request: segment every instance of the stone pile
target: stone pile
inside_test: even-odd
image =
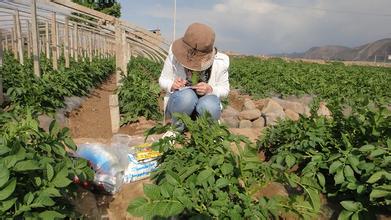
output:
[[[221,121],[229,127],[234,128],[262,128],[267,126],[276,124],[278,120],[289,119],[295,121],[299,120],[300,115],[306,116],[310,116],[310,109],[307,104],[311,101],[297,99],[293,101],[289,100],[285,100],[278,98],[270,98],[253,101],[250,97],[245,97],[241,104],[236,103],[233,105],[228,105],[223,111],[221,117]],[[321,102],[317,114],[326,116],[331,118],[331,114],[325,103]]]

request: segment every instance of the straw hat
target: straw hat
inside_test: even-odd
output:
[[[176,59],[185,67],[191,70],[198,71],[202,71],[208,68],[212,65],[214,60],[214,56],[216,52],[214,46],[215,34],[212,28],[204,24],[198,23],[192,23],[187,29],[183,37],[175,40],[172,46],[172,51]]]

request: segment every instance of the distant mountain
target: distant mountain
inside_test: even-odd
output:
[[[357,61],[374,61],[375,59],[378,61],[382,61],[388,58],[389,55],[391,55],[391,38],[386,38],[354,48],[347,47],[334,45],[333,46],[313,47],[307,51],[303,53],[279,54],[273,56],[282,56],[292,58],[319,59],[326,60],[334,60]]]

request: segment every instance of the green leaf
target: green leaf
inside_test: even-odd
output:
[[[172,192],[172,185],[171,185],[168,183],[164,183],[160,185],[160,191],[161,195],[165,198],[169,198],[171,197],[170,192]]]
[[[361,147],[360,146],[359,151],[364,152],[369,152],[374,150],[375,148],[375,146],[371,145],[365,145]]]
[[[34,181],[35,185],[39,187],[39,185],[40,187],[42,183],[42,179],[39,177],[34,177]]]
[[[341,201],[340,203],[345,210],[353,212],[358,211],[360,208],[361,204],[360,202],[348,201]]]
[[[180,174],[180,179],[183,181],[189,176],[199,169],[201,167],[198,165],[194,165],[186,169],[186,172],[181,175]]]
[[[87,160],[80,158],[76,160],[76,164],[75,168],[78,169],[82,169],[87,166]]]
[[[363,193],[365,189],[366,189],[364,185],[361,185],[357,186],[357,193],[359,194]]]
[[[157,215],[158,216],[165,217],[169,217],[174,216],[179,214],[183,211],[185,207],[180,202],[175,200],[170,200],[168,201],[164,200],[166,201],[161,201],[155,204],[156,209],[154,211]]]
[[[338,220],[350,220],[350,216],[354,213],[353,212],[345,211],[347,210],[342,210],[339,215],[338,218]]]
[[[67,136],[64,140],[65,145],[72,150],[76,151],[77,150],[77,146],[72,139],[73,138],[68,137]]]
[[[49,187],[50,188],[43,189],[41,192],[42,194],[47,195],[51,197],[60,197],[62,196],[59,191],[59,190],[55,188]]]
[[[229,181],[225,178],[220,178],[216,181],[215,186],[215,187],[220,188],[222,188],[228,185],[229,183]]]
[[[324,175],[320,172],[317,173],[317,178],[320,186],[323,188],[325,187],[325,179]]]
[[[151,205],[147,202],[149,201],[143,197],[139,197],[132,201],[129,205],[127,211],[132,215],[140,217],[144,215],[148,209],[148,207]]]
[[[232,165],[228,163],[224,163],[221,167],[221,171],[223,175],[226,175],[232,173],[233,169],[233,166]]]
[[[52,137],[57,137],[58,134],[60,130],[60,128],[58,124],[54,119],[50,124],[49,127],[49,132]]]
[[[65,167],[59,171],[54,178],[51,183],[55,186],[61,188],[68,186],[72,181],[71,180],[67,178],[68,172],[67,168]]]
[[[5,157],[0,159],[0,163],[3,162],[5,166],[9,169],[13,167],[17,162],[22,160],[25,159],[26,152],[24,148],[20,148],[18,152],[14,155],[7,156]]]
[[[316,190],[311,188],[307,188],[306,190],[308,194],[310,197],[311,204],[314,210],[319,210],[320,208],[320,199],[319,192]]]
[[[365,182],[373,184],[374,183],[381,179],[386,172],[384,171],[378,171],[376,172],[370,176],[370,178]]]
[[[56,211],[44,211],[39,214],[39,217],[43,219],[44,220],[52,220],[58,218],[65,218],[66,216]]]
[[[380,189],[373,189],[371,193],[370,194],[370,199],[371,201],[375,199],[384,197],[389,196],[391,195],[391,191],[384,190]]]
[[[0,146],[0,156],[1,156],[11,151],[11,149],[5,146]]]
[[[16,163],[13,169],[15,171],[19,172],[35,170],[40,169],[38,162],[37,162],[33,160],[24,160],[26,161],[21,161]]]
[[[9,179],[9,171],[5,166],[4,167],[2,163],[0,163],[0,188],[4,186],[7,182]]]
[[[296,162],[296,158],[293,156],[289,154],[288,154],[285,159],[285,162],[287,166],[287,168],[291,168],[295,163]]]
[[[55,205],[55,203],[49,196],[43,195],[39,195],[34,201],[32,205],[31,203],[31,207],[46,207],[44,206],[49,207]]]
[[[54,144],[52,147],[52,150],[58,155],[62,157],[64,157],[66,154],[66,152],[63,146],[58,144]]]
[[[156,185],[152,184],[145,184],[143,188],[144,190],[144,194],[149,198],[152,200],[157,200],[161,198],[162,197],[160,193],[160,187]]]
[[[0,201],[3,200],[7,199],[14,191],[16,186],[16,180],[14,177],[13,180],[12,178],[4,188],[0,190]]]
[[[209,177],[213,174],[213,171],[209,169],[208,169],[201,171],[198,175],[196,180],[196,184],[199,185],[200,185],[205,182],[206,182]]]
[[[66,177],[61,176],[56,178],[51,182],[56,186],[56,187],[61,188],[67,187],[72,181]]]
[[[347,158],[350,164],[353,168],[356,168],[359,164],[359,160],[356,156],[352,155],[351,155]]]
[[[344,174],[346,178],[346,179],[351,180],[355,180],[354,172],[351,167],[350,165],[345,165],[344,170]]]
[[[356,212],[351,216],[351,220],[359,220],[359,214],[360,213]]]
[[[5,201],[1,201],[0,204],[0,213],[2,212],[6,212],[8,210],[14,205],[17,200],[17,198],[13,198]]]
[[[27,193],[24,197],[24,202],[28,205],[29,205],[33,202],[34,198],[34,194],[31,192]]]
[[[341,162],[337,160],[338,161],[335,161],[331,164],[329,169],[329,173],[332,174],[336,172],[338,168],[342,166],[342,163]]]
[[[345,179],[343,171],[343,169],[339,169],[334,177],[335,185],[337,185],[343,183]]]
[[[175,173],[169,170],[166,171],[166,176],[167,182],[168,182],[173,185],[176,186],[174,185],[179,185],[180,183],[180,177]]]
[[[52,164],[47,163],[46,168],[46,175],[48,179],[48,181],[51,181],[54,175],[54,171],[52,166],[50,165]]]
[[[378,157],[376,156],[382,155],[386,153],[386,151],[382,149],[377,149],[373,151],[372,151],[370,155],[368,156],[371,158]]]

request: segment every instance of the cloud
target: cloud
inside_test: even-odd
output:
[[[205,23],[213,27],[216,32],[216,43],[219,48],[252,54],[303,51],[315,46],[337,44],[348,46],[357,46],[386,36],[390,31],[385,30],[391,20],[391,16],[381,16],[388,13],[387,9],[391,8],[391,1],[387,0],[368,1],[362,0],[293,0],[289,1],[279,0],[223,0],[219,1],[201,1],[190,6],[183,3],[177,7],[177,37],[181,36],[189,24],[196,21]],[[164,4],[156,5],[147,10],[145,15],[156,19],[160,19],[166,23],[162,28],[163,35],[168,39],[172,39],[172,21],[173,9],[170,1],[170,5]]]
[[[253,14],[251,13],[260,14],[265,14],[269,13],[278,8],[278,5],[274,4],[275,3],[265,1],[249,0],[244,1],[236,0],[229,0],[231,1],[220,3],[218,3],[214,5],[213,10],[221,13],[232,12],[232,10],[236,10],[235,11],[243,14],[246,13]]]

